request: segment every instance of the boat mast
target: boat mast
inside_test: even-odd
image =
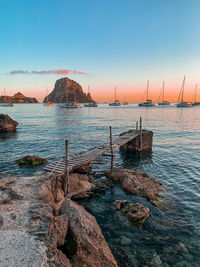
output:
[[[194,92],[194,96],[193,99],[194,97],[194,102],[196,102],[197,89],[197,84],[196,84]]]
[[[162,102],[164,102],[164,93],[165,81],[163,81],[162,92]]]
[[[148,95],[149,83],[149,79],[147,82],[146,97],[146,100],[148,100]]]
[[[185,80],[185,75],[184,77],[182,87],[181,101],[182,103],[183,101],[183,96],[184,92]]]
[[[6,93],[6,89],[4,87],[4,103],[6,103],[7,99]]]
[[[74,103],[78,102],[76,100],[76,93],[74,88]]]
[[[115,103],[116,101],[116,91],[117,87],[115,87]]]

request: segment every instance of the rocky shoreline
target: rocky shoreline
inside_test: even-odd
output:
[[[99,181],[89,178],[86,174],[74,173],[69,175],[69,194],[65,197],[64,190],[64,177],[60,176],[50,177],[42,173],[34,176],[6,176],[0,177],[0,244],[0,266],[72,266],[76,267],[85,266],[106,266],[118,266],[95,218],[85,210],[85,208],[76,203],[71,199],[78,199],[90,196],[100,189],[102,185]],[[131,221],[136,225],[141,225],[149,218],[150,210],[139,203],[134,204],[123,201],[117,201],[114,206]],[[131,178],[136,174],[132,171],[132,177],[128,169],[122,170],[114,170],[113,175],[117,177],[129,174],[129,185]],[[162,188],[157,188],[159,192]],[[157,180],[152,179],[153,183]],[[139,172],[136,176],[139,177]],[[127,240],[122,241],[127,243]]]

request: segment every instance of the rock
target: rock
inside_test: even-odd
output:
[[[118,210],[120,210],[126,206],[127,200],[116,200],[114,203],[114,207]]]
[[[124,236],[122,236],[120,241],[121,245],[129,246],[132,242],[132,241]]]
[[[65,238],[67,234],[68,228],[68,217],[65,214],[55,217],[55,226],[57,233],[57,242],[58,246],[63,246],[65,242]]]
[[[61,214],[66,214],[69,219],[69,230],[71,234],[69,239],[65,240],[68,243],[74,244],[73,250],[74,254],[71,259],[71,263],[73,267],[78,267],[83,266],[87,267],[91,266],[100,267],[107,266],[111,267],[114,266],[118,266],[101,232],[101,230],[94,217],[87,212],[84,208],[74,202],[70,200],[66,200],[62,202],[61,210]]]
[[[24,157],[17,160],[16,161],[17,164],[22,165],[27,165],[32,167],[36,167],[36,166],[44,164],[48,162],[48,160],[44,158],[42,158],[38,156],[32,156],[28,155]]]
[[[159,199],[159,193],[165,189],[162,187],[163,183],[156,179],[152,177],[150,177],[146,174],[140,171],[136,171],[127,169],[115,169],[111,172],[107,173],[107,177],[108,177],[114,181],[119,182],[124,190],[134,195],[135,195],[146,198],[148,200],[154,205],[156,206],[160,206]]]
[[[14,230],[8,230],[4,231],[0,231],[0,266],[18,267],[41,266],[48,266],[47,261],[48,259],[46,253],[46,247],[44,243],[38,240],[34,239],[34,237],[22,231]]]
[[[74,173],[85,174],[89,174],[90,173],[92,168],[92,164],[91,163],[87,163],[87,164],[82,165],[79,167],[73,170]]]
[[[180,242],[180,243],[177,244],[177,251],[180,251],[184,254],[188,254],[188,251],[184,244]]]
[[[64,78],[62,78],[56,81],[55,86],[53,90],[48,96],[48,101],[56,103],[62,103],[71,102],[75,100],[75,95],[76,93],[76,98],[77,102],[81,103],[94,102],[96,102],[91,98],[90,94],[88,94],[86,95],[83,91],[81,86],[76,82],[66,77]],[[43,102],[46,103],[47,99],[46,96]]]
[[[54,194],[54,199],[56,203],[64,199],[64,193],[61,189],[57,188],[56,188],[54,193],[53,196]]]
[[[18,127],[18,122],[17,122],[9,117],[8,115],[0,114],[0,133],[15,132],[16,130],[17,125]]]
[[[3,238],[4,242],[0,240],[0,266],[64,266],[71,266],[69,261],[66,256],[57,248],[58,244],[63,244],[68,228],[68,221],[67,216],[54,216],[54,208],[55,204],[52,192],[56,189],[51,185],[58,185],[58,183],[51,181],[57,178],[55,177],[50,178],[47,176],[42,175],[38,176],[18,177],[12,176],[1,177],[0,182],[0,212],[1,216],[0,225],[0,239]],[[7,257],[9,264],[2,264]]]
[[[5,100],[5,96],[1,96],[0,99],[0,103],[5,101],[6,99],[7,102],[16,103],[39,103],[37,99],[36,98],[32,98],[24,96],[22,93],[19,92],[14,95],[12,96],[6,96],[6,98]]]
[[[92,190],[95,189],[95,184],[94,184],[89,181],[89,177],[83,174],[73,173],[68,176],[69,182],[69,187],[68,192],[69,192],[68,196],[69,198],[73,197],[73,199],[75,199],[87,197],[91,195],[92,194]]]
[[[141,203],[136,203],[134,204],[125,200],[118,200],[114,202],[114,206],[124,215],[134,224],[139,226],[143,224],[148,218],[150,214],[150,211],[148,207],[144,207]]]

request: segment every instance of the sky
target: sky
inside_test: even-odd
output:
[[[177,100],[183,78],[186,74],[185,100],[191,101],[195,85],[199,84],[198,96],[200,100],[200,0],[103,0],[99,1],[89,0],[58,0],[54,1],[40,0],[0,0],[0,95],[5,87],[8,95],[12,95],[19,91],[28,96],[33,96],[42,101],[46,93],[46,88],[51,92],[57,79],[67,77],[78,82],[86,93],[89,84],[92,97],[97,101],[111,101],[114,97],[114,89],[117,85],[117,99],[137,102],[141,101],[148,79],[150,82],[150,96],[156,102],[164,79],[166,86],[166,100],[173,101]]]

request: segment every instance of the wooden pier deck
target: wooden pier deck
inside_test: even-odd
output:
[[[139,136],[141,132],[138,130],[133,130],[130,132],[128,132],[112,140],[112,147],[111,149],[111,144],[101,145],[99,146],[87,151],[83,153],[81,153],[71,158],[69,158],[69,171],[71,171],[85,164],[90,162],[103,155],[109,152],[113,149],[114,150],[127,143]],[[45,166],[43,170],[46,171],[53,173],[64,174],[65,172],[65,162],[65,158],[64,158],[57,162],[51,163],[49,165]]]

